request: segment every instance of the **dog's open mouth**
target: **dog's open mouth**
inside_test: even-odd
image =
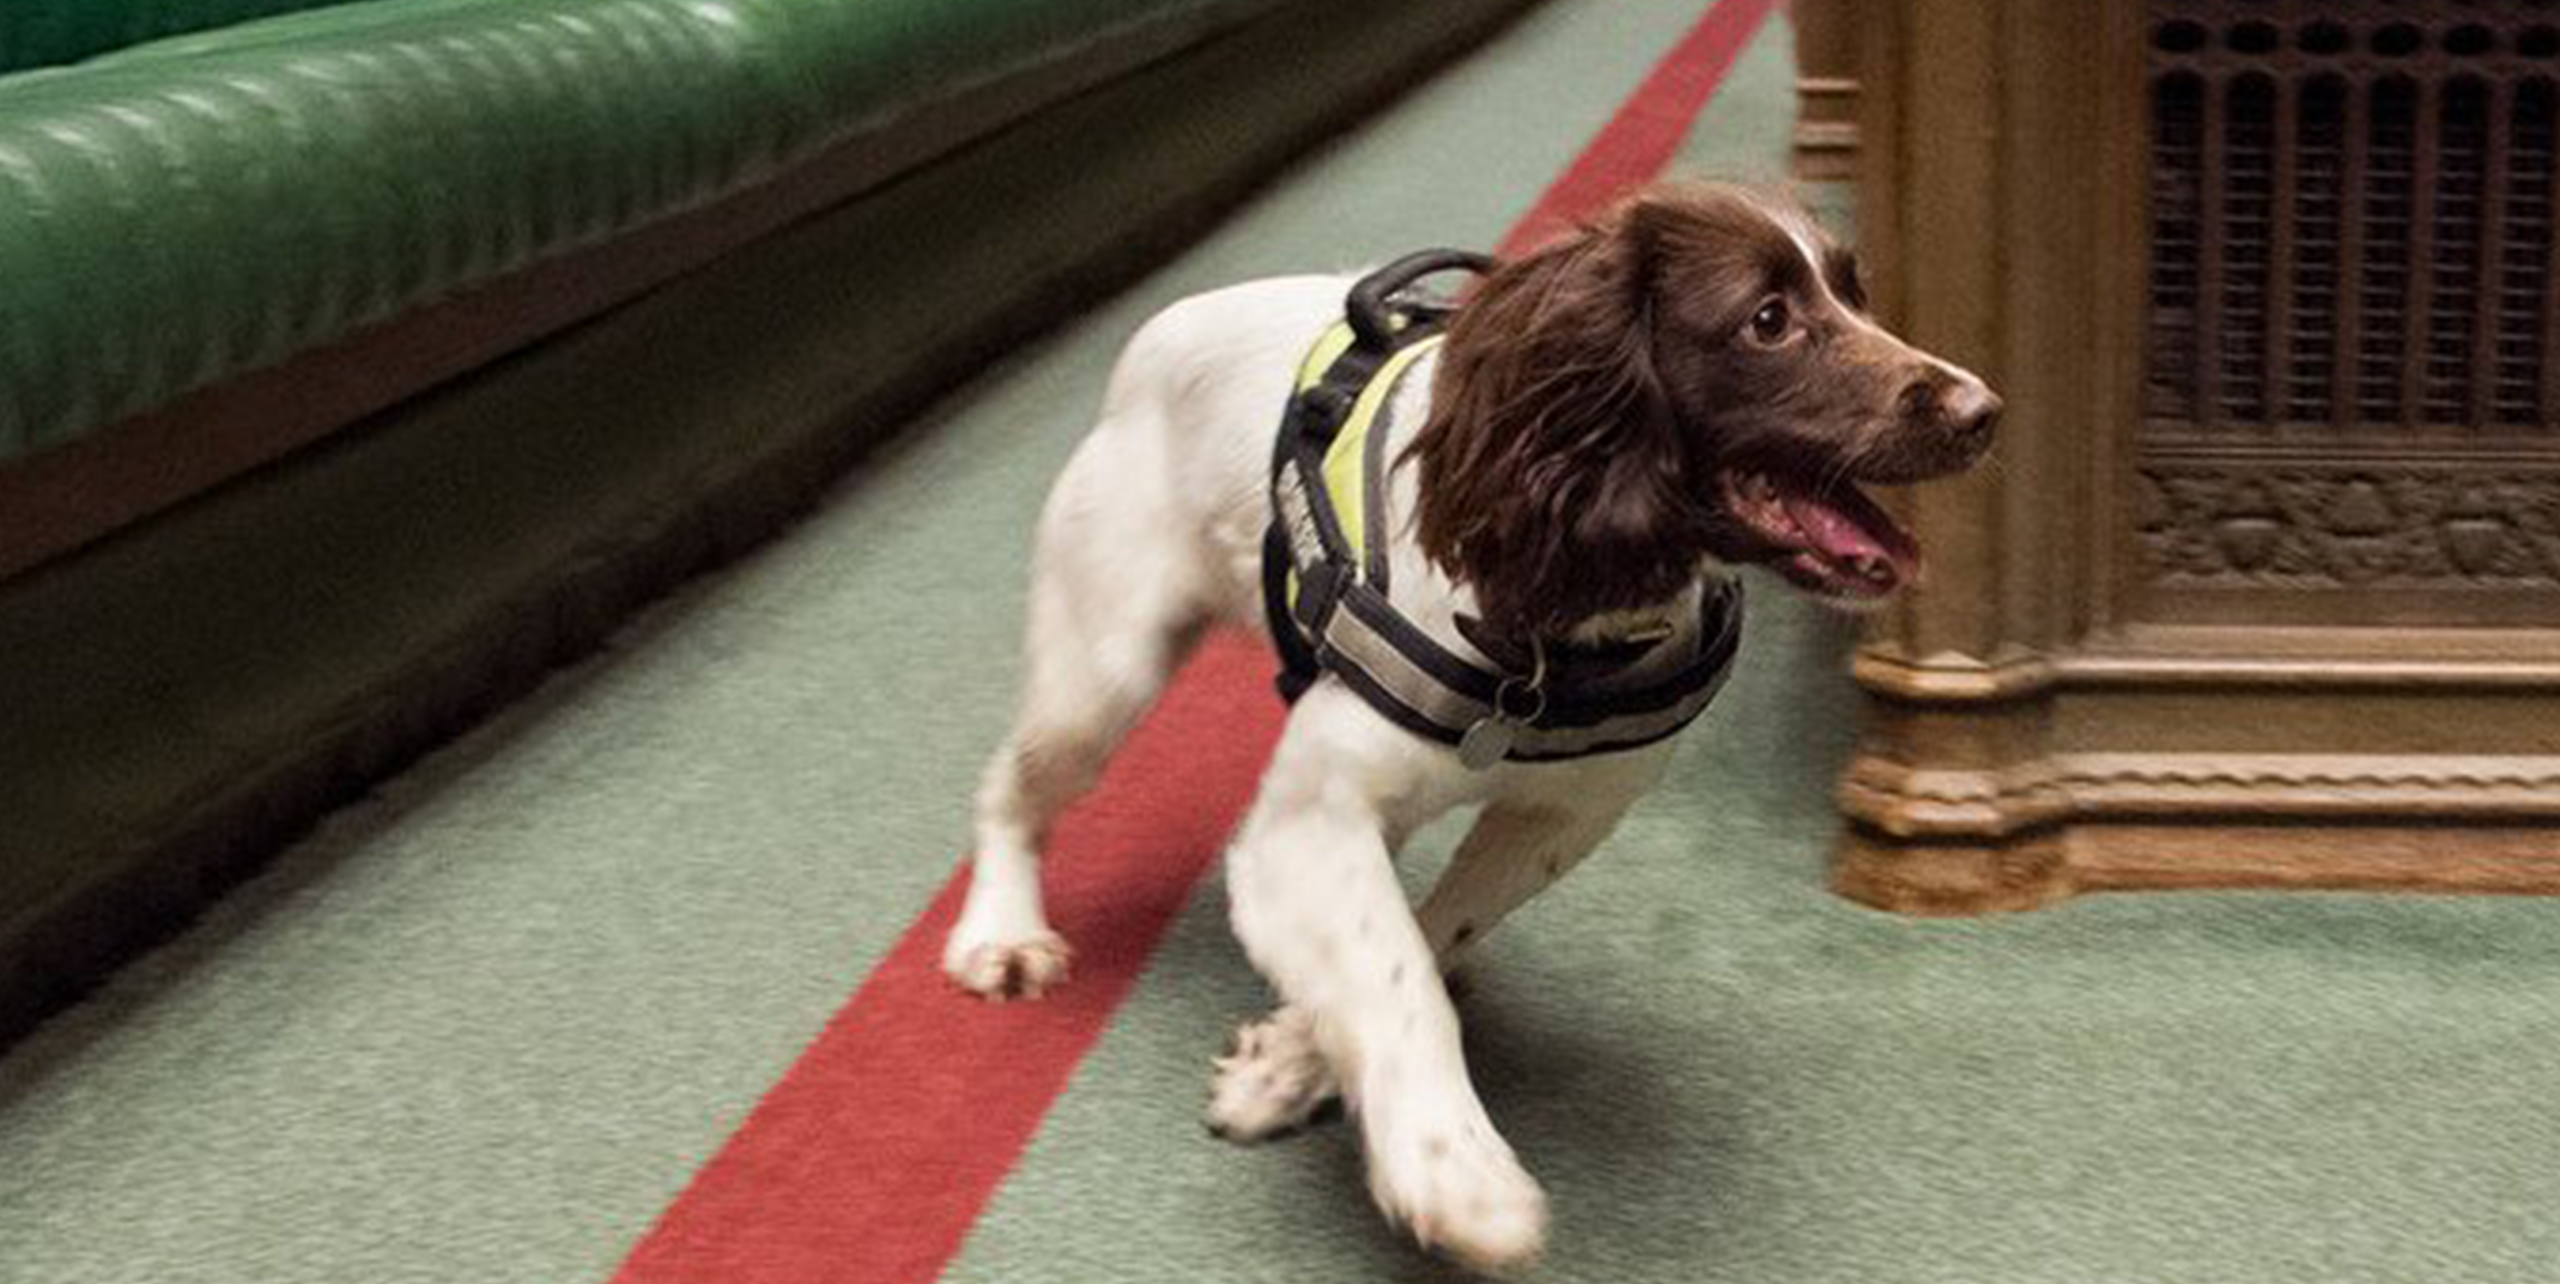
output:
[[[1845,480],[1818,484],[1809,478],[1780,473],[1728,469],[1719,477],[1726,509],[1750,533],[1776,550],[1765,563],[1810,591],[1841,597],[1880,598],[1917,578],[1921,553],[1914,538],[1853,484]]]

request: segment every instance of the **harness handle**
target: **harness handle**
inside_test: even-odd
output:
[[[1431,249],[1408,254],[1365,276],[1351,290],[1347,299],[1347,320],[1360,344],[1373,351],[1386,352],[1394,347],[1394,298],[1423,278],[1445,271],[1463,270],[1479,274],[1488,273],[1496,263],[1492,257],[1475,252],[1450,249]]]

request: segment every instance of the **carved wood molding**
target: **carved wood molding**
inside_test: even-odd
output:
[[[2560,756],[2401,756],[2309,754],[2089,754],[2066,754],[1995,769],[1919,768],[1871,756],[1853,761],[1839,788],[1839,803],[1853,820],[1901,838],[1996,838],[2066,821],[2128,817],[2531,819],[2560,820]]]
[[[2061,786],[2051,760],[1995,769],[1930,768],[1863,756],[1853,761],[1836,789],[1837,804],[1850,819],[1898,838],[1998,838],[2064,821],[2075,815],[2074,801]]]
[[[2059,783],[2083,812],[2113,814],[2176,813],[2229,808],[2311,815],[2474,816],[2500,815],[2560,816],[2560,757],[2452,756],[2423,757],[2297,754],[2263,755],[2128,755],[2084,754],[2060,758]]]
[[[1870,692],[1913,703],[1988,704],[2023,700],[2043,694],[2056,685],[2059,671],[2042,655],[2019,650],[1989,660],[1953,651],[1914,657],[1890,644],[1871,643],[1858,649],[1852,661],[1852,677]]]
[[[2259,587],[2303,591],[2376,588],[2481,591],[2560,588],[2560,464],[2486,464],[2419,461],[2325,464],[2244,460],[2152,461],[2142,465],[2136,482],[2139,539],[2150,582],[2175,587]]]

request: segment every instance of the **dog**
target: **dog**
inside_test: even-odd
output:
[[[1448,317],[1444,341],[1394,390],[1386,552],[1403,612],[1440,636],[1462,635],[1487,665],[1511,638],[1545,659],[1636,647],[1748,564],[1840,605],[1872,604],[1918,573],[1915,541],[1858,488],[1961,473],[1988,450],[2002,403],[1978,376],[1901,341],[1870,316],[1854,258],[1791,200],[1755,189],[1695,182],[1648,187],[1546,247],[1492,267]],[[1329,673],[1299,697],[1226,859],[1233,931],[1282,1002],[1218,1059],[1207,1121],[1228,1139],[1255,1141],[1296,1127],[1338,1095],[1359,1124],[1375,1203],[1421,1243],[1487,1272],[1534,1260],[1547,1233],[1546,1197],[1496,1130],[1470,1082],[1444,973],[1504,917],[1588,856],[1665,768],[1669,740],[1558,761],[1463,762],[1457,749],[1398,725]],[[1263,579],[1275,430],[1313,338],[1343,316],[1351,276],[1261,279],[1179,301],[1141,326],[1114,366],[1101,419],[1057,480],[1040,520],[1029,594],[1025,685],[1013,731],[989,764],[977,799],[972,881],[942,959],[956,984],[986,998],[1032,997],[1065,978],[1070,951],[1044,918],[1037,858],[1053,817],[1084,791],[1196,641],[1214,626],[1268,631]],[[1405,837],[1443,811],[1482,807],[1437,886],[1412,908],[1390,865]]]

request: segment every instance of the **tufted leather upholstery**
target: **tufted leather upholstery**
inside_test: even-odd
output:
[[[260,17],[363,0],[10,0],[0,7],[0,72],[68,63],[157,38],[230,25]]]
[[[375,0],[301,12],[137,46],[85,62],[0,76],[0,459],[60,442],[242,371],[270,364],[510,271],[702,203],[970,83],[1064,56],[1127,25],[1187,9],[1262,10],[1270,0]],[[107,4],[131,18],[175,4]]]

